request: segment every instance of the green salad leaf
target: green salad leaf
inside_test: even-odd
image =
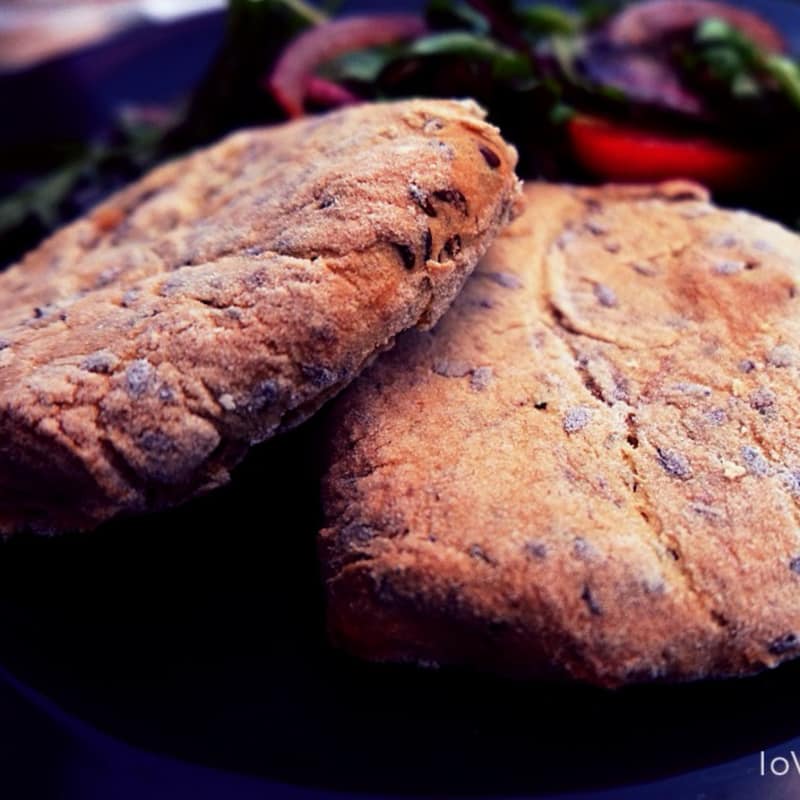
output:
[[[781,92],[796,108],[800,109],[800,67],[796,61],[786,56],[765,51],[743,33],[724,20],[716,18],[708,18],[699,23],[695,32],[697,51],[686,58],[690,67],[705,69],[716,79],[727,82],[734,97],[753,97],[763,93],[764,89],[771,87]]]
[[[419,56],[428,56],[448,54],[466,56],[490,62],[495,76],[501,78],[528,77],[532,70],[530,59],[527,54],[502,45],[490,37],[463,31],[451,31],[440,33],[434,33],[416,40],[405,49],[406,55]]]
[[[800,67],[796,61],[784,56],[773,54],[764,58],[763,68],[782,90],[785,95],[792,101],[794,105],[800,108]]]
[[[447,15],[454,21],[462,23],[465,28],[479,34],[488,34],[490,30],[490,24],[486,16],[472,6],[465,2],[459,2],[455,0],[430,0],[427,6],[428,16]]]
[[[322,67],[319,72],[322,76],[334,81],[354,81],[369,84],[376,82],[384,68],[401,54],[402,49],[397,46],[389,45],[368,48],[352,51],[332,60]]]
[[[535,37],[553,34],[575,34],[583,30],[583,21],[581,15],[558,6],[549,4],[536,4],[516,9],[516,15],[523,25],[525,32]]]

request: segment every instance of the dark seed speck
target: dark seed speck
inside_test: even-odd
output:
[[[441,190],[437,190],[433,193],[434,197],[442,202],[452,205],[465,215],[468,215],[468,207],[466,199],[463,193],[456,189],[445,189]]]
[[[413,248],[406,244],[400,243],[393,243],[393,244],[400,256],[404,267],[409,270],[414,268],[416,259],[414,253]]]
[[[767,362],[772,366],[782,368],[792,366],[795,360],[795,355],[793,349],[787,345],[778,345],[770,350],[766,356]]]
[[[482,391],[488,386],[492,379],[493,375],[493,371],[491,367],[483,366],[473,370],[470,380],[470,388],[476,391]]]
[[[494,565],[494,561],[484,550],[479,544],[474,544],[469,547],[468,552],[471,557],[481,560],[488,564]]]
[[[591,416],[591,410],[585,407],[579,406],[568,410],[564,416],[562,423],[563,428],[566,433],[571,434],[575,433],[583,429],[589,424]]]
[[[373,539],[375,533],[373,528],[360,522],[351,522],[342,529],[340,533],[340,538],[347,548],[365,544]]]
[[[593,288],[594,294],[597,300],[602,306],[611,308],[616,306],[618,302],[616,294],[611,288],[606,285],[600,283],[596,283]]]
[[[783,482],[789,492],[795,496],[800,496],[800,471],[795,471],[787,470],[782,475]]]
[[[94,373],[107,374],[113,371],[119,361],[115,354],[108,351],[98,351],[85,357],[81,364],[82,369]]]
[[[585,228],[591,233],[596,236],[602,236],[608,234],[608,227],[596,220],[589,219],[585,224]]]
[[[461,237],[457,234],[455,234],[446,241],[443,249],[444,253],[450,258],[453,258],[461,253]],[[442,260],[440,254],[440,260]]]
[[[598,552],[594,545],[581,536],[576,536],[573,543],[573,552],[575,556],[583,560],[591,560],[597,557]]]
[[[775,394],[770,390],[764,387],[762,387],[752,393],[749,398],[750,406],[763,415],[767,413],[774,405],[776,398]]]
[[[125,375],[126,386],[128,392],[131,396],[136,398],[140,397],[147,391],[154,372],[153,368],[146,359],[136,359],[127,369]]]
[[[769,470],[769,464],[759,449],[753,446],[746,445],[741,447],[740,452],[743,461],[747,470],[750,474],[762,477],[768,474]]]
[[[140,293],[140,289],[133,288],[126,291],[123,295],[121,301],[122,306],[127,308],[133,304],[138,300]]]
[[[427,216],[432,217],[437,217],[437,212],[430,199],[427,193],[416,184],[413,183],[409,185],[409,195],[414,202],[420,207]]]
[[[602,609],[593,596],[591,591],[588,585],[584,585],[581,598],[585,603],[593,616],[598,616],[602,615]]]
[[[639,274],[648,277],[654,276],[658,274],[658,269],[651,264],[644,262],[635,262],[630,266]]]
[[[691,467],[687,459],[680,453],[670,450],[663,450],[658,447],[657,452],[658,461],[667,474],[675,478],[682,480],[687,480],[692,477],[692,472]]]
[[[146,430],[139,436],[138,440],[142,448],[149,452],[164,455],[176,449],[173,440],[162,431],[156,430]]]
[[[279,388],[277,382],[271,379],[266,379],[256,386],[249,404],[249,408],[255,411],[259,411],[273,404],[277,401],[279,394]]]
[[[533,541],[529,541],[525,543],[525,552],[535,559],[545,559],[547,555],[547,549],[545,545],[541,543]]]
[[[305,364],[301,366],[301,372],[304,378],[310,382],[315,386],[319,388],[325,388],[332,385],[336,382],[336,375],[333,370],[323,366],[315,365],[309,365]]]
[[[769,652],[774,655],[782,655],[794,650],[797,649],[799,643],[797,636],[793,633],[788,633],[772,641],[769,645]]]
[[[490,168],[495,169],[499,167],[501,163],[499,156],[494,151],[489,148],[484,146],[480,146],[479,149],[485,161]]]

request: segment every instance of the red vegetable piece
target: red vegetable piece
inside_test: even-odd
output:
[[[613,182],[646,182],[677,178],[691,179],[717,190],[735,189],[757,180],[769,166],[768,154],[735,147],[703,137],[686,138],[636,128],[585,115],[577,115],[566,124],[572,153],[579,164],[600,179]]]
[[[305,94],[307,99],[322,107],[331,108],[354,104],[360,102],[361,98],[355,94],[339,84],[317,76],[307,77]]]
[[[277,101],[292,118],[302,116],[309,79],[318,66],[346,52],[415,37],[424,33],[426,29],[423,19],[415,15],[399,14],[349,17],[323,23],[302,33],[284,49],[267,81],[267,86]]]
[[[746,35],[762,48],[774,52],[786,52],[787,48],[784,38],[771,24],[753,12],[715,0],[645,0],[645,2],[635,3],[613,17],[608,24],[607,35],[613,43],[622,46],[644,47],[670,34],[693,28],[705,18],[721,18]]]

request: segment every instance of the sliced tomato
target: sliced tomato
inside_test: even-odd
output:
[[[676,178],[684,178],[694,180],[712,189],[732,190],[757,181],[770,162],[766,153],[736,147],[707,138],[697,137],[687,138],[642,129],[586,115],[576,115],[566,123],[570,145],[574,157],[581,166],[600,179],[615,182],[645,182]]]

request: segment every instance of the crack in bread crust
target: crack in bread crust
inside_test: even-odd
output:
[[[658,507],[649,497],[645,482],[640,481],[636,460],[630,450],[632,439],[638,443],[639,436],[636,421],[637,403],[630,404],[621,399],[607,398],[581,360],[581,353],[574,340],[583,337],[597,341],[606,341],[578,331],[564,324],[563,316],[551,302],[543,303],[544,315],[549,314],[553,324],[550,329],[566,347],[571,355],[574,367],[585,389],[592,398],[610,406],[618,403],[624,411],[628,434],[621,443],[620,453],[622,464],[629,468],[632,476],[632,491],[637,492],[641,503],[636,507],[656,543],[656,552],[662,553],[666,550],[674,559],[674,569],[668,571],[683,581],[687,590],[697,598],[698,603],[704,606],[711,620],[717,625],[720,614],[713,609],[713,599],[703,592],[681,555],[678,539],[668,533],[658,514]],[[655,546],[643,530],[641,540],[644,546]],[[680,254],[684,248],[679,248],[676,252]]]

